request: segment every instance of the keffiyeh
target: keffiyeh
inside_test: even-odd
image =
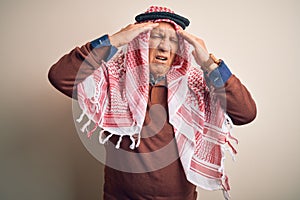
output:
[[[204,74],[200,68],[191,64],[191,55],[189,52],[190,45],[179,36],[179,48],[172,67],[166,76],[168,91],[168,108],[169,122],[173,125],[179,154],[187,179],[194,184],[208,190],[213,190],[222,189],[224,192],[229,190],[228,180],[224,170],[225,149],[229,149],[235,153],[235,150],[229,142],[230,136],[231,121],[222,108],[218,99],[213,95],[204,78]],[[89,137],[99,126],[101,129],[99,139],[101,143],[105,143],[113,135],[119,135],[119,140],[115,148],[119,148],[123,136],[129,136],[131,140],[131,149],[138,147],[141,139],[141,132],[145,117],[148,99],[149,79],[148,46],[150,32],[146,32],[141,34],[127,45],[122,48],[107,62],[102,62],[101,66],[81,83],[77,87],[78,99],[79,105],[83,112],[78,121],[79,123],[85,115],[90,120],[82,127],[82,131],[87,132]],[[160,11],[162,7],[151,7],[151,9]],[[104,138],[103,131],[111,133]],[[170,19],[162,19],[158,20],[170,22]],[[89,126],[93,126],[92,130],[87,131]],[[227,148],[228,143],[231,148]],[[134,136],[138,135],[137,140]]]

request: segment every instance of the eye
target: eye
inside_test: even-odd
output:
[[[161,38],[163,37],[159,34],[155,33],[153,34],[151,34],[150,37],[153,38]]]
[[[178,39],[174,37],[171,37],[170,40],[171,42],[178,43]]]

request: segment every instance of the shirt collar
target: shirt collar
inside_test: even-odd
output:
[[[149,83],[153,86],[157,84],[161,85],[165,85],[165,81],[166,77],[165,75],[163,76],[159,76],[157,77],[159,78],[155,79],[153,74],[151,72],[149,75]]]

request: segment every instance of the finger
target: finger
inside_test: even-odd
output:
[[[199,63],[199,61],[197,60],[199,60],[197,52],[194,50],[193,49],[192,54],[196,62]]]
[[[195,58],[196,57],[196,53],[194,49],[192,52],[192,54]]]
[[[155,23],[149,22],[151,23],[144,24],[143,27],[146,28],[151,28],[151,29],[156,27],[160,24],[159,23]]]
[[[151,25],[156,26],[160,24],[156,22],[152,22],[151,21],[143,23],[146,25]]]
[[[186,40],[196,48],[196,46],[200,46],[199,45],[207,52],[208,51],[205,44],[203,40],[185,31],[178,31],[179,34]]]
[[[179,35],[181,36],[191,44],[194,46],[196,42],[195,37],[183,30],[178,30]]]
[[[155,27],[159,25],[159,23],[147,22],[142,23],[134,24],[137,25],[135,26],[139,28],[142,27]]]
[[[137,33],[141,33],[143,32],[152,30],[154,28],[160,24],[158,23],[148,22],[150,23],[145,23],[138,26],[133,29],[137,31]]]
[[[204,42],[202,39],[196,38],[197,43],[201,45],[203,49],[207,52],[208,51]]]

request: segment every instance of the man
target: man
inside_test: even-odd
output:
[[[70,97],[77,99],[83,112],[79,121],[85,116],[90,120],[81,128],[90,136],[99,126],[102,130],[99,137],[101,143],[109,143],[105,146],[107,153],[105,172],[104,199],[197,199],[196,185],[209,190],[222,189],[226,192],[229,188],[227,177],[224,172],[224,155],[225,145],[229,145],[230,149],[235,152],[230,142],[230,124],[241,125],[251,122],[256,117],[256,106],[249,92],[237,77],[233,75],[223,61],[217,59],[207,52],[204,41],[183,30],[189,25],[190,21],[167,8],[152,6],[144,13],[136,17],[137,23],[129,25],[113,35],[105,35],[79,48],[76,48],[61,58],[49,71],[49,80],[57,89]],[[190,64],[193,57],[197,66]],[[190,47],[194,49],[191,56]]]

